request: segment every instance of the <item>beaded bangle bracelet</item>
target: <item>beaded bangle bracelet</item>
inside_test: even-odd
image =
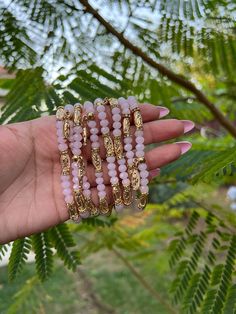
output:
[[[64,197],[66,203],[70,218],[71,219],[76,222],[80,222],[81,219],[78,213],[74,199],[72,193],[70,178],[70,174],[71,168],[70,162],[69,149],[67,141],[71,133],[71,127],[70,120],[73,114],[73,110],[69,104],[65,108],[61,107],[58,108],[56,114],[56,126],[57,130],[58,146],[60,153],[60,162],[62,171],[61,178],[61,183],[63,191]]]
[[[146,205],[147,201],[149,188],[148,187],[148,176],[149,174],[147,170],[147,165],[145,161],[144,154],[145,156],[144,147],[145,149],[144,142],[143,123],[141,114],[140,109],[136,100],[135,97],[131,96],[127,98],[130,105],[130,108],[133,114],[134,123],[136,127],[135,135],[136,149],[135,153],[136,159],[136,166],[139,170],[140,180],[139,194],[137,200],[137,207],[139,210],[143,210]]]
[[[95,109],[93,103],[87,101],[86,103],[85,101],[84,107],[88,117],[88,125],[90,132],[90,138],[92,149],[92,162],[95,169],[95,174],[96,178],[97,188],[99,200],[99,206],[100,214],[105,215],[109,214],[110,210],[109,206],[108,205],[106,196],[105,187],[102,170],[102,161],[100,155],[100,146],[99,141],[97,124],[96,123],[94,113],[95,115]]]

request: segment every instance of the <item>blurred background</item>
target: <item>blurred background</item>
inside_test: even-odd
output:
[[[235,152],[236,122],[235,114],[236,110],[236,1],[222,0],[127,0],[69,1],[49,0],[0,0],[0,124],[22,121],[55,113],[56,106],[103,97],[116,97],[134,95],[141,101],[167,107],[171,110],[168,117],[194,120],[196,129],[180,140],[190,140],[193,144],[192,150],[177,161],[161,169],[161,174],[151,184],[150,202],[143,213],[88,219],[78,226],[70,223],[60,225],[40,234],[0,246],[0,313],[111,313],[118,314],[217,313],[231,314],[236,313],[236,287],[235,283],[236,231],[236,156]]]

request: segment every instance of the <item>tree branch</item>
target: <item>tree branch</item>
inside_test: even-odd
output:
[[[147,54],[138,47],[137,47],[126,38],[123,34],[119,32],[108,22],[99,14],[97,10],[92,7],[87,0],[79,0],[80,3],[85,7],[85,11],[91,14],[111,33],[127,48],[133,52],[136,55],[140,57],[149,65],[157,70],[163,75],[169,78],[173,82],[181,86],[185,89],[193,93],[199,101],[206,106],[220,123],[232,136],[236,138],[236,128],[222,113],[205,95],[202,91],[201,91],[191,82],[182,76],[173,72],[147,55]]]

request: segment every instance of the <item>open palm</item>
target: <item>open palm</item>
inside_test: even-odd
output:
[[[39,232],[57,224],[65,221],[69,218],[64,201],[60,183],[60,171],[59,154],[57,146],[55,120],[55,116],[49,116],[29,121],[0,127],[0,230],[0,243],[4,243],[17,238]],[[144,124],[144,130],[145,144],[157,143],[177,137],[192,128],[193,124],[189,121],[167,120],[157,120],[163,112],[167,112],[161,107],[157,107],[146,104],[142,104],[141,108]],[[147,152],[145,157],[147,162],[149,171],[152,171],[176,159],[190,147],[190,144],[182,142],[183,143],[168,144],[157,147]],[[94,202],[97,202],[96,190],[94,186],[95,178],[94,172],[91,164],[88,164],[88,177],[93,189],[92,193]],[[104,177],[108,193],[110,188],[106,164],[104,161]],[[90,161],[90,148],[86,147],[83,152],[84,158]],[[102,157],[104,157],[104,147],[101,150]]]

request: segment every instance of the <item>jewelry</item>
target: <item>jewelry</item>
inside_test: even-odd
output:
[[[67,141],[71,133],[71,128],[70,119],[72,118],[74,109],[72,105],[66,105],[65,108],[61,107],[57,108],[56,119],[57,136],[58,142],[58,146],[60,153],[60,160],[62,172],[61,177],[61,183],[63,191],[64,198],[66,203],[70,218],[71,219],[76,222],[80,222],[81,218],[78,213],[74,199],[72,193],[70,178],[70,173],[71,167],[70,162],[69,149]]]
[[[144,144],[144,140],[143,123],[141,114],[140,109],[136,100],[134,96],[129,96],[128,99],[132,113],[133,113],[134,121],[135,127],[136,125],[135,137],[136,147],[135,145],[136,150],[135,155],[136,157],[135,162],[135,166],[136,170],[138,168],[140,172],[139,171],[140,180],[139,185],[139,189],[138,187],[139,193],[137,199],[137,208],[142,211],[145,207],[147,202],[149,189],[148,186],[148,176],[149,174],[147,170],[147,165],[145,161],[144,154],[145,156],[144,148],[145,148]]]

